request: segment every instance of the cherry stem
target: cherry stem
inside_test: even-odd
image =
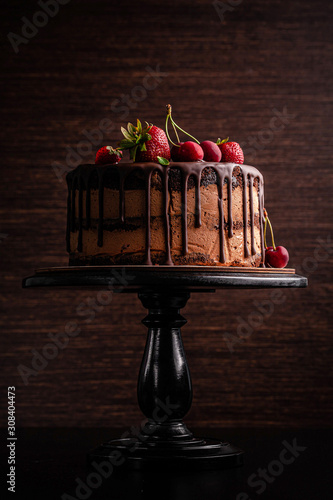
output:
[[[271,233],[272,243],[274,251],[276,250],[276,248],[275,244],[273,231],[271,223],[269,218],[267,216],[267,220],[270,228]]]
[[[180,142],[179,139],[178,135],[176,131],[176,128],[182,132],[189,137],[193,139],[196,143],[200,144],[200,142],[194,137],[185,131],[174,122],[176,121],[173,120],[171,112],[172,112],[172,108],[170,104],[169,104],[165,107],[167,107],[167,115],[166,126],[167,128],[168,119],[170,118],[172,125],[176,134],[176,135],[178,142]],[[180,146],[175,144],[169,139],[172,144],[176,146]],[[168,132],[167,134],[168,138],[169,138]]]
[[[177,130],[172,120],[171,119],[172,126],[177,139],[178,145],[180,142],[180,141]]]
[[[267,222],[269,226],[271,234],[272,244],[274,251],[276,250],[276,246],[275,245],[273,229],[269,218],[267,212],[265,208],[264,210],[265,221],[264,232],[264,241],[265,249],[267,249],[266,233],[267,227]]]
[[[265,215],[264,226],[264,246],[266,250],[267,248],[267,242],[266,238],[267,226],[267,218]]]
[[[170,116],[168,113],[166,119],[165,128],[166,134],[169,141],[173,146],[180,147],[179,144],[175,144],[171,139],[169,135],[168,128],[168,123]],[[179,140],[178,141],[179,143]]]

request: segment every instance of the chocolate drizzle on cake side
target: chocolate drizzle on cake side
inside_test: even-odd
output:
[[[251,166],[231,163],[213,163],[201,161],[202,162],[170,163],[167,167],[154,163],[126,163],[114,165],[97,166],[93,165],[81,165],[67,175],[68,192],[67,203],[67,229],[66,233],[67,251],[71,253],[70,237],[71,233],[78,231],[77,246],[76,252],[82,252],[83,224],[83,192],[86,192],[85,208],[86,218],[84,229],[89,229],[91,225],[91,193],[92,189],[98,190],[98,246],[103,248],[104,200],[104,188],[112,183],[112,189],[119,189],[119,215],[118,222],[121,226],[125,224],[125,186],[127,178],[136,172],[139,180],[144,182],[142,187],[146,193],[145,216],[145,257],[144,264],[152,266],[151,249],[151,190],[153,173],[157,172],[161,179],[161,190],[163,194],[163,212],[165,232],[165,265],[172,265],[169,205],[170,189],[181,191],[182,249],[183,255],[188,255],[188,231],[187,212],[188,207],[187,196],[189,186],[194,184],[195,192],[195,227],[200,227],[202,222],[202,210],[200,185],[216,184],[218,189],[220,252],[220,264],[224,264],[226,260],[225,253],[225,224],[228,228],[228,237],[233,238],[232,195],[233,183],[237,182],[242,185],[243,201],[244,258],[256,254],[253,228],[255,223],[254,202],[254,189],[258,192],[259,202],[259,216],[261,255],[261,266],[264,262],[263,213],[264,201],[263,176],[257,169]],[[223,185],[227,183],[228,205],[227,215],[224,213],[223,200]],[[248,226],[248,191],[249,198],[251,233],[251,243],[249,249],[247,244]],[[78,195],[78,214],[75,209],[75,201]]]

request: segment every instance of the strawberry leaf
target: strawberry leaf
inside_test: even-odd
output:
[[[119,142],[119,147],[122,149],[129,149],[135,146],[136,145],[133,141],[126,139],[124,139]]]
[[[127,140],[132,141],[132,137],[133,138],[131,134],[123,127],[121,127],[121,131],[124,136]]]
[[[135,126],[129,122],[127,125],[127,127],[129,134],[133,135],[134,133],[135,135],[136,130]]]
[[[150,131],[153,126],[154,125],[150,124],[146,121],[146,123],[145,121],[146,125],[145,129],[147,132]]]
[[[165,166],[169,165],[170,161],[165,158],[160,156],[157,156],[157,157],[159,164],[160,164],[164,166]]]
[[[136,128],[132,123],[127,123],[127,129],[121,126],[121,131],[124,137],[118,144],[119,149],[129,149],[130,153],[130,157],[135,161],[137,152],[140,151],[147,151],[146,143],[152,139],[152,136],[148,133],[151,129],[153,125],[149,125],[147,121],[144,129],[139,119],[137,119],[137,124]]]
[[[122,157],[123,156],[122,151],[119,150],[119,148],[113,148],[112,146],[108,146],[106,147],[110,155],[114,155],[114,154],[118,156],[118,157]]]
[[[228,138],[221,140],[220,137],[217,141],[217,145],[222,144],[223,144],[229,141],[229,137],[226,137]]]
[[[146,142],[151,140],[152,138],[152,136],[150,134],[146,133],[142,136],[142,141]]]
[[[138,132],[141,134],[142,132],[142,127],[141,123],[139,119],[137,119],[137,127],[136,127]]]

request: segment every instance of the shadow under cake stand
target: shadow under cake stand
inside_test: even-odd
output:
[[[89,266],[39,269],[34,275],[23,280],[23,288],[39,287],[84,288],[107,289],[117,292],[135,292],[149,313],[142,321],[148,328],[148,335],[140,370],[137,390],[139,407],[148,420],[141,432],[140,439],[124,438],[107,442],[89,453],[87,460],[100,462],[109,458],[116,451],[126,458],[125,465],[133,469],[141,469],[154,466],[161,468],[221,469],[241,465],[243,461],[243,451],[229,443],[204,437],[195,437],[182,421],[191,406],[192,398],[192,385],[181,336],[181,327],[187,322],[179,312],[186,305],[191,293],[206,292],[213,292],[217,289],[250,289],[307,287],[307,279],[296,274],[294,269],[234,268],[200,266]]]

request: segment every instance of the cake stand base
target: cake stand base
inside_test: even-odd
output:
[[[133,444],[131,437],[107,442],[89,453],[88,458],[88,464],[105,462],[112,457],[124,457],[125,461],[123,465],[129,469],[138,470],[142,470],[155,468],[160,470],[173,469],[179,470],[188,469],[210,470],[215,469],[224,469],[239,466],[243,464],[243,451],[228,443],[224,443],[214,439],[202,438],[192,438],[181,442],[147,443],[141,443]]]
[[[148,329],[147,339],[139,374],[137,388],[138,404],[147,421],[141,428],[124,434],[121,439],[109,441],[89,453],[87,461],[91,464],[109,461],[113,464],[136,470],[147,468],[170,469],[222,469],[242,465],[243,451],[226,442],[207,438],[195,438],[183,421],[191,406],[192,400],[192,384],[181,336],[181,328],[187,320],[180,314],[180,310],[185,307],[191,292],[214,292],[218,287],[223,289],[289,287],[303,287],[307,285],[307,279],[296,275],[294,270],[220,269],[173,266],[137,266],[119,268],[110,266],[105,268],[101,267],[75,268],[56,268],[37,271],[35,275],[24,280],[23,287],[50,286],[66,287],[73,286],[82,288],[92,286],[102,288],[106,287],[115,292],[135,292],[149,313],[142,322]]]

